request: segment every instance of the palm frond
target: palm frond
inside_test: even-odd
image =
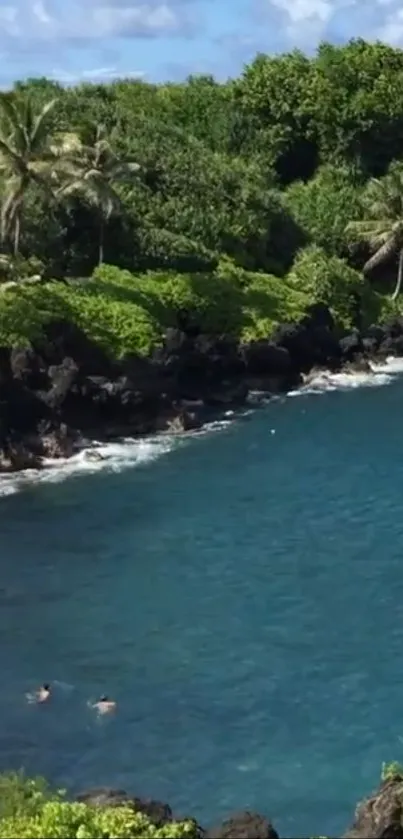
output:
[[[58,101],[58,98],[53,98],[44,105],[40,113],[31,121],[30,140],[31,146],[33,149],[40,148],[48,137],[48,117],[50,113],[54,108]]]
[[[9,94],[2,94],[0,97],[0,135],[3,141],[8,142],[12,139],[14,147],[17,153],[24,154],[26,151],[26,137],[21,120],[21,115],[20,110],[16,104],[12,101]]]
[[[394,237],[392,237],[381,246],[376,252],[365,264],[363,270],[365,275],[369,273],[376,267],[391,258],[393,254],[397,253],[398,247],[398,243]]]
[[[24,180],[16,178],[12,183],[10,180],[8,187],[8,193],[2,203],[0,217],[0,235],[3,242],[6,239],[13,225],[17,213],[22,203],[26,186]]]
[[[26,168],[24,159],[17,153],[13,147],[10,142],[5,141],[4,139],[0,138],[0,154],[2,155],[4,164],[7,159],[9,169],[12,171],[16,171],[21,173],[25,171]]]

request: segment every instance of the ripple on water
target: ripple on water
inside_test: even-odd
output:
[[[401,757],[401,692],[403,523],[400,500],[403,469],[400,452],[403,386],[393,373],[390,387],[366,387],[328,393],[321,398],[278,399],[239,422],[229,422],[221,433],[131,442],[134,468],[126,468],[126,445],[113,451],[123,468],[110,469],[92,462],[75,481],[73,471],[2,500],[0,507],[1,568],[0,625],[4,679],[1,698],[2,726],[0,757],[2,767],[25,767],[72,789],[107,784],[169,801],[178,812],[194,814],[202,823],[215,822],[233,809],[252,808],[270,814],[281,836],[341,835],[352,815],[357,799],[376,785],[382,761]],[[99,722],[86,703],[104,691],[118,700],[117,718]],[[57,682],[53,702],[44,709],[27,703],[24,695],[44,681]]]

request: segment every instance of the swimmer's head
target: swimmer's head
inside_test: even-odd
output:
[[[99,701],[102,702],[107,702],[109,701],[107,696],[105,695],[103,695],[101,696]]]
[[[43,690],[48,692],[49,690],[50,692],[50,685],[48,683],[44,683],[46,684],[43,684],[42,688]]]

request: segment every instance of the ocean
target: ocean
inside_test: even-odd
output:
[[[281,836],[340,835],[352,820],[356,801],[377,786],[383,761],[403,759],[403,442],[403,364],[392,362],[371,375],[320,377],[307,389],[227,417],[199,434],[182,437],[164,437],[99,446],[104,460],[92,462],[84,454],[40,472],[0,479],[0,632],[3,681],[0,696],[0,770],[23,768],[73,792],[104,785],[169,802],[175,814],[195,816],[204,827],[218,822],[232,812],[250,808],[269,816]],[[116,717],[99,720],[87,704],[103,693],[118,701]],[[45,681],[54,685],[53,701],[43,708],[29,703],[25,695]]]

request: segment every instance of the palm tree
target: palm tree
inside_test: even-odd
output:
[[[346,229],[354,236],[355,240],[367,243],[373,254],[363,267],[364,274],[368,274],[374,267],[387,261],[394,255],[398,255],[398,270],[395,288],[391,300],[396,300],[400,292],[403,278],[403,164],[395,163],[390,168],[386,176],[380,179],[371,179],[362,196],[363,220],[350,222]]]
[[[62,199],[77,196],[81,197],[97,211],[99,228],[98,251],[98,263],[102,264],[104,257],[104,235],[106,226],[113,215],[123,214],[124,210],[122,200],[115,187],[119,182],[124,183],[132,182],[140,168],[139,164],[122,159],[114,152],[108,139],[106,130],[103,125],[92,126],[93,141],[86,145],[75,133],[62,136],[59,151],[63,163],[62,170],[62,183],[56,195]]]
[[[20,101],[11,99],[9,94],[1,94],[0,99],[0,175],[3,179],[4,194],[1,205],[0,226],[0,236],[3,243],[8,237],[12,237],[14,254],[18,255],[22,219],[25,199],[29,188],[34,184],[49,195],[51,194],[50,182],[52,174],[52,165],[53,157],[50,147],[50,129],[49,118],[58,99],[53,99],[46,103],[39,113],[35,114],[30,97]]]

